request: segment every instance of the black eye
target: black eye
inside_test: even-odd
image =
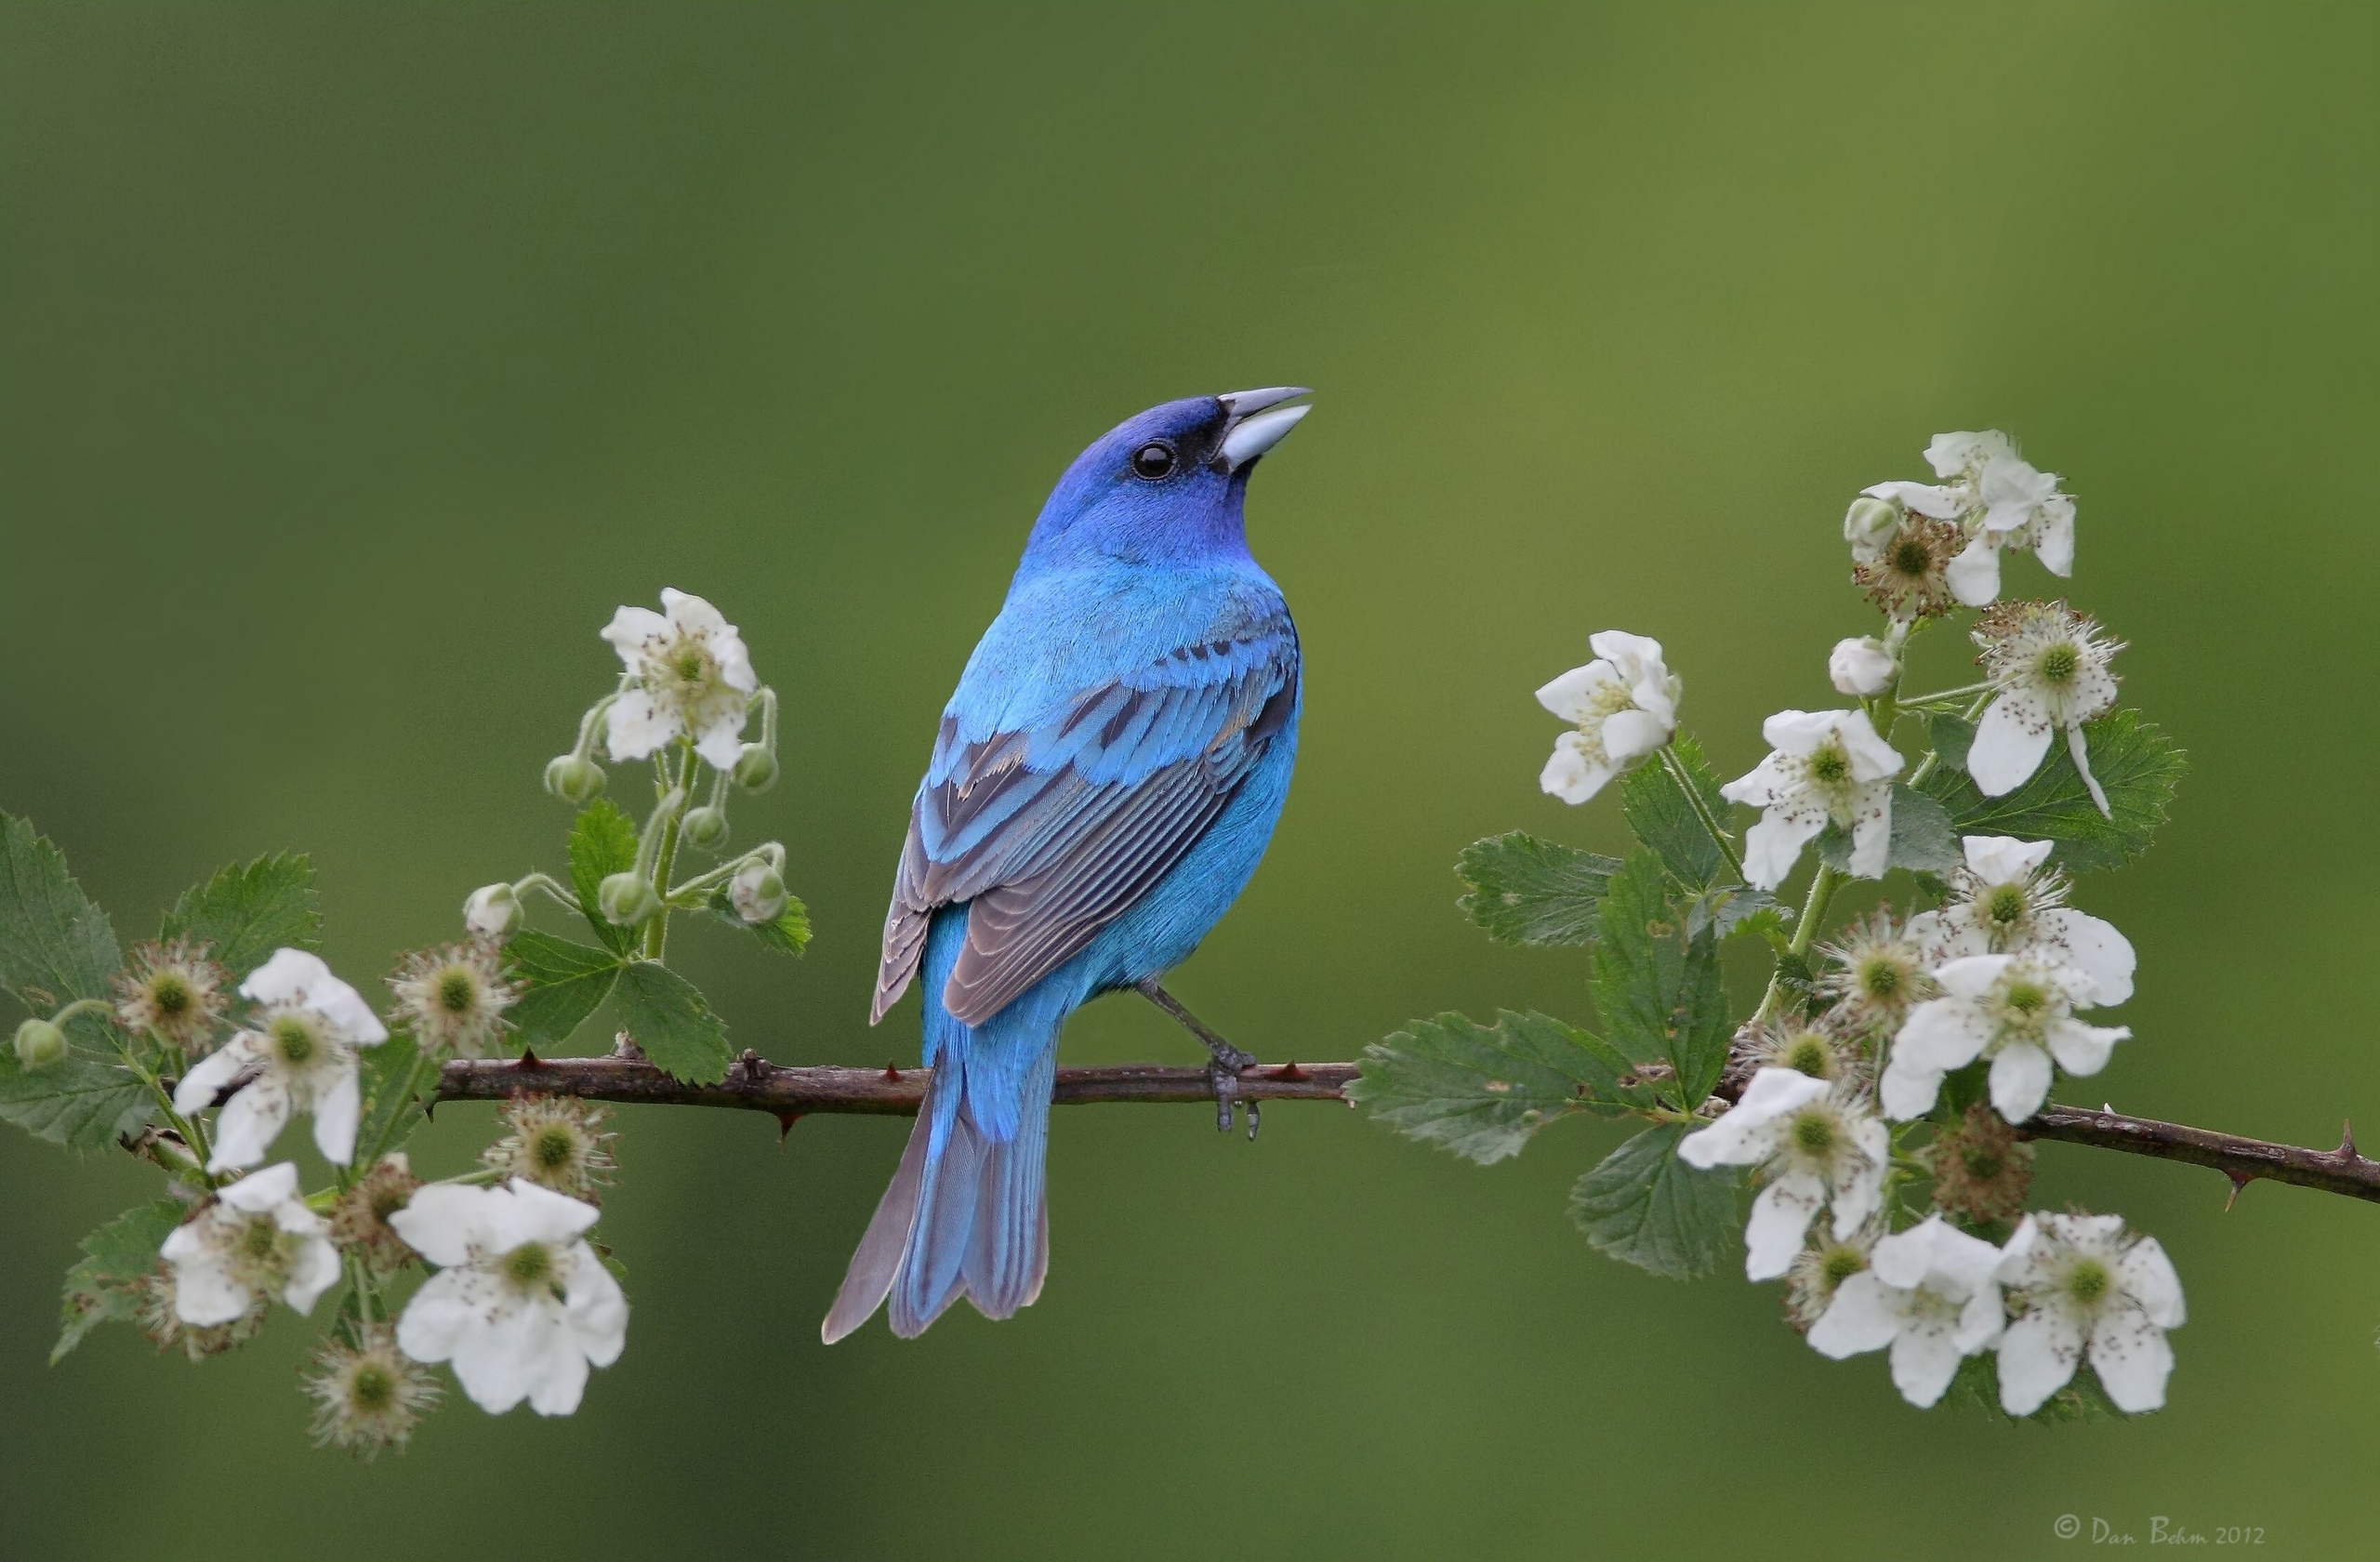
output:
[[[1163,442],[1152,442],[1138,448],[1130,458],[1131,469],[1136,476],[1148,481],[1159,481],[1170,476],[1176,469],[1177,458],[1173,448]]]

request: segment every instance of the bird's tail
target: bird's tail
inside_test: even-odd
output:
[[[1005,1319],[1038,1298],[1049,1264],[1045,1166],[1049,1103],[1055,1066],[1055,1045],[1044,1046],[1022,1077],[970,1078],[968,1047],[945,1045],[901,1163],[852,1260],[844,1283],[821,1329],[829,1344],[864,1324],[889,1297],[891,1329],[901,1338],[916,1337],[961,1295],[989,1318]]]

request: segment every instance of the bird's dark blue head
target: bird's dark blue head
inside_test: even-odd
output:
[[[1250,470],[1310,409],[1286,404],[1309,393],[1300,388],[1270,388],[1169,402],[1129,419],[1091,444],[1073,462],[1046,502],[1026,544],[1024,569],[1102,563],[1164,563],[1247,556],[1242,507]]]

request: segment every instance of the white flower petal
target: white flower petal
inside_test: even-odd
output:
[[[2053,1077],[2050,1055],[2040,1047],[2030,1042],[2016,1042],[2005,1046],[1993,1057],[1989,1075],[1990,1099],[1997,1112],[2011,1124],[2026,1121],[2039,1110],[2046,1097]]]
[[[1890,1154],[1890,1134],[1882,1120],[1863,1112],[1852,1124],[1852,1135],[1861,1158],[1851,1172],[1836,1183],[1831,1202],[1833,1232],[1838,1240],[1847,1240],[1880,1209]]]
[[[1831,654],[1828,666],[1831,682],[1839,693],[1863,698],[1880,694],[1892,682],[1898,664],[1875,637],[1858,637],[1840,640]]]
[[[2175,1267],[2155,1238],[2142,1238],[2118,1262],[2117,1274],[2123,1287],[2141,1305],[2149,1320],[2164,1330],[2179,1327],[2185,1322],[2186,1313],[2181,1287]]]
[[[550,1322],[537,1318],[537,1306],[515,1304],[478,1320],[456,1335],[449,1357],[456,1378],[473,1402],[489,1414],[504,1414],[526,1398],[542,1372],[549,1369],[556,1331]]]
[[[698,735],[695,747],[697,754],[716,770],[732,771],[742,749],[742,734],[747,719],[747,713],[739,711],[731,715],[723,716],[707,727]]]
[[[308,990],[319,982],[337,980],[327,966],[316,954],[287,946],[280,948],[239,985],[241,994],[263,1004],[308,1003]]]
[[[1844,712],[1831,710],[1814,712],[1788,708],[1771,715],[1763,723],[1763,738],[1776,750],[1798,757],[1806,757],[1835,734]]]
[[[1920,1409],[1929,1409],[1940,1399],[1954,1376],[1963,1353],[1953,1340],[1954,1327],[1950,1319],[1915,1317],[1893,1343],[1889,1359],[1893,1382],[1907,1402]]]
[[[228,1101],[218,1117],[214,1146],[207,1165],[210,1172],[253,1165],[263,1159],[293,1112],[288,1090],[281,1079],[269,1072],[241,1089]]]
[[[1704,1170],[1718,1165],[1748,1165],[1765,1159],[1775,1147],[1776,1124],[1782,1117],[1829,1093],[1829,1082],[1785,1067],[1765,1066],[1757,1070],[1736,1105],[1709,1126],[1686,1136],[1679,1144],[1677,1155],[1689,1165]]]
[[[707,599],[669,587],[664,587],[659,595],[669,623],[681,629],[694,631],[707,638],[721,631],[734,633],[734,629]]]
[[[492,1190],[465,1185],[435,1184],[416,1190],[406,1207],[389,1215],[388,1223],[404,1241],[432,1264],[447,1268],[467,1263],[471,1246],[483,1239],[486,1202],[496,1196]]]
[[[605,716],[607,751],[615,761],[630,761],[649,757],[679,735],[681,727],[676,711],[666,708],[645,690],[632,689],[617,696]]]
[[[600,1220],[600,1209],[515,1176],[504,1190],[511,1195],[509,1204],[489,1203],[493,1213],[488,1224],[491,1248],[499,1252],[528,1240],[559,1243],[575,1240]]]
[[[2003,1247],[2001,1260],[1995,1271],[1995,1277],[2003,1284],[2014,1286],[2036,1284],[2043,1277],[2042,1265],[2045,1245],[2044,1235],[2038,1216],[2029,1212],[2023,1218],[2006,1244]]]
[[[624,1346],[629,1308],[617,1282],[588,1246],[582,1241],[572,1251],[574,1269],[568,1282],[566,1316],[576,1348],[596,1367],[609,1367],[618,1358]]]
[[[414,1293],[398,1323],[397,1339],[400,1349],[410,1358],[427,1364],[448,1360],[459,1340],[480,1325],[497,1291],[494,1278],[467,1268],[447,1268],[431,1277]]]
[[[1935,435],[1924,456],[1937,476],[1949,478],[1981,470],[1994,457],[2013,449],[2007,436],[2000,430],[1954,430]]]
[[[2033,529],[2034,552],[2041,563],[2050,573],[2062,578],[2070,577],[2074,561],[2074,505],[2070,498],[2059,496],[2045,503],[2037,515]]]
[[[1779,750],[1767,755],[1753,770],[1720,787],[1721,795],[1728,801],[1756,807],[1775,805],[1797,794],[1800,783],[1798,774]]]
[[[1933,519],[1943,520],[1956,517],[1964,506],[1964,494],[1954,487],[1930,485],[1909,481],[1889,481],[1871,485],[1862,490],[1863,495],[1899,503],[1907,509]]]
[[[284,1304],[302,1314],[308,1314],[321,1296],[341,1279],[342,1269],[337,1248],[327,1240],[318,1237],[301,1241],[283,1297]]]
[[[1964,605],[1977,607],[1989,605],[1996,599],[2000,587],[2000,563],[1998,552],[1984,536],[1978,536],[1948,564],[1946,580],[1953,597]]]
[[[1997,1350],[2002,1406],[2010,1415],[2028,1416],[2070,1381],[2082,1357],[2082,1330],[2065,1310],[2040,1307],[2009,1324]]]
[[[649,609],[624,605],[617,608],[612,620],[599,634],[614,647],[625,664],[633,671],[641,647],[649,642],[668,637],[672,631],[669,619]]]
[[[1962,999],[1977,999],[1987,997],[2013,960],[2013,957],[2003,954],[1983,954],[1951,960],[1936,968],[1931,974],[1948,992]]]
[[[346,1166],[352,1160],[360,1117],[360,1089],[358,1068],[352,1058],[343,1058],[325,1086],[318,1086],[313,1102],[314,1137],[319,1152],[334,1165]]]
[[[1851,766],[1852,779],[1863,783],[1879,781],[1898,774],[1904,765],[1903,758],[1877,735],[1865,710],[1827,713],[1834,717]]]
[[[1937,1097],[1944,1071],[1911,1063],[1897,1054],[1884,1071],[1879,1081],[1880,1104],[1885,1115],[1895,1120],[1911,1120],[1930,1111]]]
[[[1894,1342],[1903,1326],[1902,1294],[1871,1272],[1860,1272],[1843,1280],[1825,1312],[1806,1335],[1811,1347],[1837,1360],[1884,1348]]]
[[[1810,1223],[1825,1198],[1825,1185],[1812,1173],[1795,1171],[1769,1184],[1754,1200],[1745,1233],[1747,1279],[1760,1281],[1785,1276],[1801,1249]]]
[[[1617,629],[1595,631],[1590,638],[1590,646],[1597,657],[1618,666],[1633,661],[1659,666],[1664,660],[1663,647],[1657,640]]]
[[[2140,1413],[2162,1409],[2165,1401],[2167,1383],[2175,1360],[2164,1331],[2134,1308],[2113,1308],[2101,1316],[2094,1328],[2089,1347],[2090,1360],[2111,1401],[2129,1413]]]
[[[1888,867],[1891,832],[1890,814],[1891,801],[1888,791],[1882,800],[1881,812],[1862,816],[1852,827],[1852,849],[1846,866],[1851,876],[1871,879],[1882,879]]]
[[[1557,737],[1554,751],[1540,774],[1541,790],[1575,806],[1590,801],[1618,773],[1610,765],[1591,763],[1582,753],[1583,741],[1580,734],[1571,731]]]
[[[1964,1066],[1979,1056],[1991,1037],[1990,1024],[1967,999],[1955,996],[1929,999],[1913,1007],[1893,1042],[1893,1062],[1939,1072]]]
[[[1962,1309],[1953,1341],[1963,1355],[1972,1355],[1993,1345],[2001,1339],[2006,1323],[2003,1295],[1997,1284],[1988,1279],[1981,1281]]]
[[[1573,723],[1584,720],[1593,708],[1596,696],[1620,682],[1609,663],[1600,660],[1566,671],[1538,689],[1535,697],[1550,713]]]
[[[261,1054],[254,1037],[243,1033],[216,1052],[200,1060],[185,1073],[176,1088],[173,1098],[176,1110],[186,1116],[212,1105],[218,1092]]]
[[[184,1325],[202,1328],[229,1323],[247,1312],[255,1294],[233,1278],[227,1268],[219,1264],[202,1260],[179,1264],[175,1268],[175,1314]]]
[[[356,989],[325,971],[321,978],[308,986],[303,999],[307,1006],[321,1013],[339,1038],[356,1045],[375,1045],[387,1040],[388,1030]]]
[[[1969,835],[1962,838],[1963,855],[1967,868],[1986,884],[1996,885],[2024,880],[2046,861],[2056,846],[2053,841],[2028,841],[2011,837]]]
[[[1825,828],[1825,817],[1793,814],[1772,809],[1745,831],[1743,854],[1747,880],[1756,889],[1773,892],[1792,872],[1805,845]]]
[[[2057,1064],[2072,1076],[2095,1075],[2105,1066],[2114,1043],[2130,1038],[2129,1027],[2096,1027],[2068,1017],[2052,1023],[2045,1030],[2045,1039]]]
[[[222,1188],[218,1195],[221,1202],[245,1213],[264,1213],[295,1198],[298,1188],[298,1172],[293,1162],[284,1162],[254,1172]]]
[[[1603,747],[1612,761],[1621,764],[1653,752],[1669,741],[1673,729],[1671,723],[1646,710],[1633,709],[1617,712],[1606,720],[1601,729]]]
[[[1965,761],[1968,772],[1984,796],[2003,796],[2031,778],[2048,751],[2054,730],[2049,723],[2027,721],[2022,705],[2003,695],[1988,708],[1976,732]]]

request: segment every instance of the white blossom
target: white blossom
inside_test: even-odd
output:
[[[2011,1288],[2024,1313],[2008,1326],[1998,1351],[2002,1407],[2012,1415],[2030,1415],[2070,1380],[2085,1353],[2111,1401],[2134,1414],[2162,1408],[2175,1358],[2165,1332],[2185,1322],[2185,1301],[2175,1267],[2154,1238],[2130,1236],[2118,1216],[2028,1214],[2003,1251],[1997,1277]]]
[[[1950,431],[1935,435],[1924,456],[1937,477],[1949,480],[1963,480],[1971,485],[1992,457],[2013,452],[2013,446],[2007,435],[1998,430]]]
[[[1791,872],[1804,846],[1832,822],[1851,833],[1850,871],[1858,876],[1882,878],[1889,854],[1891,780],[1902,770],[1903,759],[1877,735],[1864,711],[1784,711],[1767,718],[1762,734],[1774,751],[1752,771],[1720,788],[1728,800],[1765,809],[1764,816],[1745,833],[1746,877],[1756,889],[1774,890]]]
[[[1931,973],[1945,994],[1917,1006],[1901,1026],[1879,1086],[1884,1114],[1894,1119],[1911,1119],[1932,1109],[1945,1073],[1989,1056],[1989,1086],[1992,1105],[2008,1122],[2023,1122],[2046,1100],[2055,1064],[2077,1077],[2095,1074],[2105,1066],[2114,1043],[2131,1036],[2128,1027],[2097,1027],[2075,1019],[2072,1011],[2096,1002],[2095,979],[2074,964],[2035,953],[1974,955],[1948,960]]]
[[[2065,906],[2068,885],[2062,874],[2043,867],[2056,843],[1994,836],[1963,837],[1964,863],[1952,876],[1952,898],[1938,910],[1922,912],[1911,919],[1907,933],[1923,947],[1930,964],[1977,954],[2042,952],[2078,967],[2093,979],[2093,1006],[2107,1007],[2125,1002],[2133,993],[2136,955],[2127,938],[2109,922]]]
[[[760,685],[739,632],[706,600],[669,588],[660,593],[665,613],[622,605],[601,634],[618,653],[632,684],[614,701],[607,715],[607,747],[615,761],[646,758],[680,736],[691,737],[702,758],[715,768],[728,771],[737,760],[751,695]]]
[[[423,1187],[389,1223],[439,1271],[414,1294],[398,1323],[397,1341],[405,1355],[421,1362],[450,1361],[466,1394],[488,1413],[501,1414],[526,1399],[538,1415],[570,1415],[580,1402],[589,1368],[612,1365],[624,1346],[628,1309],[620,1287],[583,1238],[600,1216],[596,1208],[517,1178],[500,1189],[447,1184]]]
[[[298,1199],[297,1167],[284,1162],[253,1173],[222,1188],[215,1198],[166,1238],[160,1255],[173,1272],[173,1310],[181,1324],[195,1329],[231,1323],[274,1296],[303,1315],[340,1278],[341,1265],[325,1221]]]
[[[1540,777],[1542,790],[1575,805],[1590,801],[1615,775],[1668,742],[1674,730],[1682,681],[1665,668],[1659,642],[1619,630],[1604,630],[1589,638],[1596,660],[1565,673],[1537,690],[1536,697],[1552,714],[1576,723],[1577,731],[1562,734]]]
[[[1746,1232],[1748,1278],[1757,1281],[1784,1277],[1801,1251],[1809,1224],[1820,1208],[1831,1205],[1833,1233],[1839,1240],[1849,1237],[1879,1209],[1890,1149],[1887,1129],[1864,1105],[1856,1085],[1834,1085],[1787,1067],[1765,1066],[1756,1071],[1738,1103],[1713,1123],[1683,1138],[1676,1152],[1688,1165],[1706,1170],[1718,1165],[1759,1166],[1765,1186],[1754,1201]]]
[[[2065,730],[2074,762],[2103,815],[2110,811],[2104,791],[2090,772],[2081,725],[2114,707],[2119,686],[2108,665],[2124,642],[2101,638],[2096,622],[2058,603],[2019,602],[1999,607],[1979,621],[1973,634],[1996,695],[1978,724],[1966,761],[1968,772],[1985,796],[2002,796],[2018,788],[2034,774],[2047,752],[2055,730]]]
[[[1897,665],[1893,654],[1875,637],[1860,637],[1842,639],[1831,651],[1828,664],[1831,682],[1839,693],[1857,697],[1870,697],[1883,693],[1893,682]]]
[[[1948,586],[1958,602],[1982,607],[1995,601],[2000,588],[2000,554],[2008,549],[2031,549],[2051,572],[2064,577],[2072,572],[2074,500],[2058,491],[2058,477],[2038,470],[2017,454],[2010,438],[1997,430],[1961,430],[1936,435],[1924,456],[1940,483],[1934,485],[1899,480],[1873,484],[1862,493],[1926,517],[1957,523],[1965,544],[1947,570]]]
[[[1907,1401],[1922,1409],[1937,1404],[1948,1387],[1962,1357],[1987,1349],[2000,1339],[2004,1322],[2003,1296],[1994,1274],[2002,1261],[2001,1250],[1946,1224],[1936,1212],[1918,1226],[1880,1238],[1872,1249],[1867,1269],[1844,1280],[1807,1337],[1812,1347],[1835,1359],[1889,1347],[1893,1382]]]
[[[175,1091],[175,1107],[187,1116],[209,1106],[222,1089],[245,1079],[218,1114],[208,1171],[251,1166],[261,1160],[294,1112],[312,1113],[316,1146],[326,1159],[344,1166],[352,1157],[361,1106],[355,1048],[384,1042],[389,1032],[356,990],[336,977],[316,955],[283,946],[242,983],[238,991],[262,1006],[243,1032],[189,1070]]]

